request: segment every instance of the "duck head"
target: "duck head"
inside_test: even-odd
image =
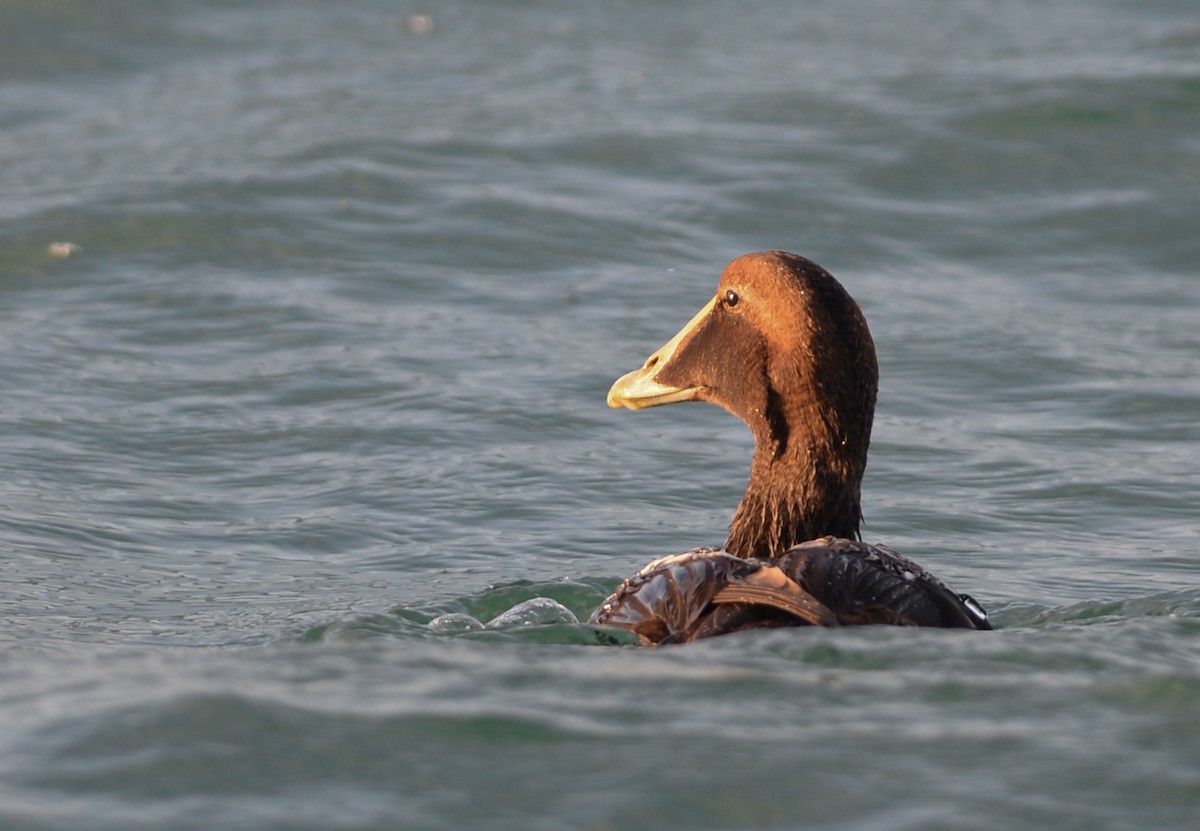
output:
[[[861,481],[865,469],[878,382],[876,354],[868,326],[856,302],[828,272],[808,259],[781,250],[739,256],[724,270],[714,295],[676,335],[650,356],[642,367],[618,378],[608,393],[609,406],[636,409],[689,401],[703,401],[720,406],[746,422],[755,437],[755,448],[747,491],[734,516],[725,548],[736,556],[772,559],[796,543],[826,535],[858,539],[861,516]]]

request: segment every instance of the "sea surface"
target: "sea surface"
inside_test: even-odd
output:
[[[5,831],[231,829],[828,829],[1196,829],[1200,814],[1200,12],[1193,0],[941,0],[834,2],[513,2],[0,0],[0,827]],[[797,251],[830,269],[863,305],[879,351],[882,381],[864,497],[865,539],[897,548],[991,610],[994,633],[874,628],[753,632],[675,648],[647,649],[579,622],[622,578],[656,556],[721,542],[746,480],[751,443],[746,427],[718,408],[692,404],[633,413],[605,407],[606,388],[671,336],[709,297],[730,258],[767,247]]]

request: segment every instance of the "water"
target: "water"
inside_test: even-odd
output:
[[[1191,2],[619,3],[15,2],[0,2],[0,488],[0,827],[7,829],[777,828],[1193,828],[1200,805],[1200,545],[1196,521],[1200,396],[1200,21]],[[999,631],[765,631],[661,651],[617,647],[578,622],[622,577],[657,555],[718,542],[743,486],[751,443],[744,427],[715,407],[681,406],[634,414],[604,407],[607,385],[655,349],[704,302],[729,258],[768,246],[795,250],[829,267],[864,305],[880,352],[882,387],[865,493],[866,539],[890,544],[987,605]]]

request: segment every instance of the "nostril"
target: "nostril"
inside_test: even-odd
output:
[[[659,361],[659,356],[656,354],[650,356],[647,360],[644,365],[644,369],[652,369],[656,367]]]

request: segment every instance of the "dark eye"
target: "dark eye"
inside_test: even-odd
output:
[[[724,296],[725,304],[729,307],[733,307],[737,305],[740,299],[738,294],[732,290],[727,290]]]

